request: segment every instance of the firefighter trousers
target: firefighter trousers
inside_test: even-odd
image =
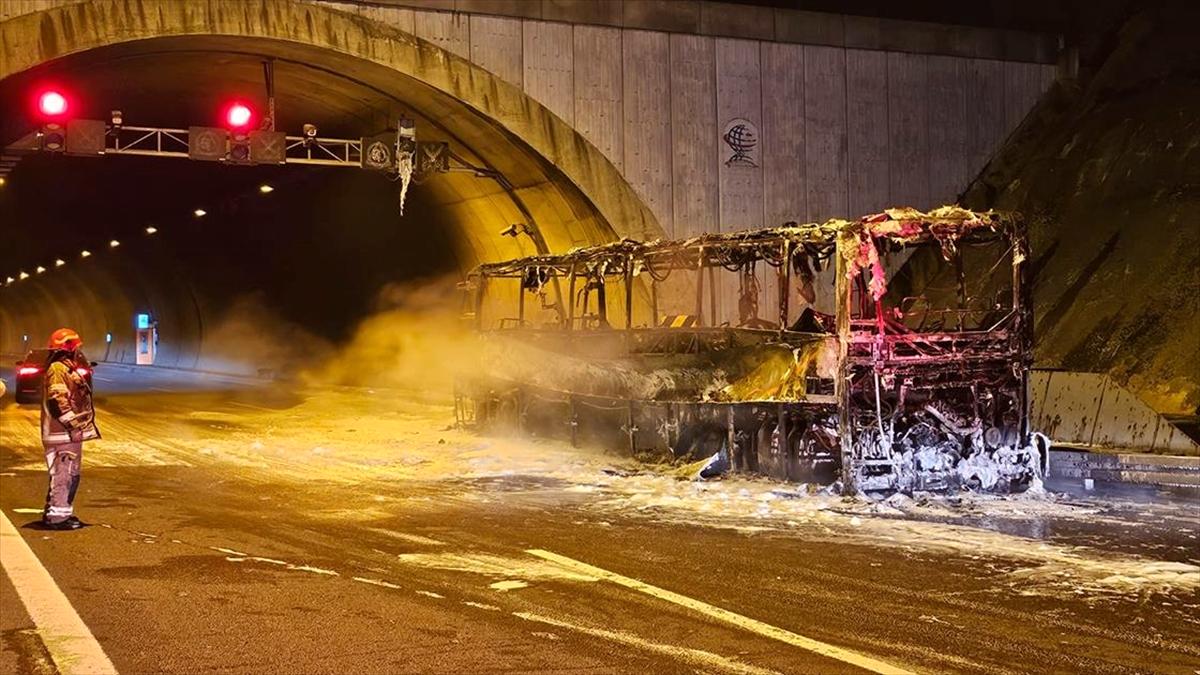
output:
[[[48,523],[58,523],[66,520],[73,515],[73,503],[80,480],[82,452],[82,442],[44,445],[49,475],[49,484],[43,516],[43,520]]]

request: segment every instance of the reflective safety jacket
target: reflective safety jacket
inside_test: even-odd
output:
[[[50,445],[85,441],[101,438],[94,419],[95,414],[91,389],[84,377],[75,371],[69,357],[64,358],[61,353],[51,358],[51,362],[46,369],[43,380],[43,398],[41,414],[41,430],[43,444]]]

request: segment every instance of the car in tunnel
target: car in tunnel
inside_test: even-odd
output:
[[[28,352],[24,358],[15,363],[14,387],[14,399],[19,404],[30,404],[39,403],[41,399],[43,378],[51,356],[52,350],[48,349],[36,349]],[[89,361],[89,366],[76,368],[76,372],[84,378],[90,388],[92,384],[92,375],[97,362]]]

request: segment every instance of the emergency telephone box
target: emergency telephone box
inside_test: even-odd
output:
[[[148,314],[138,314],[136,320],[136,364],[141,365],[153,365],[156,353],[157,335],[156,325]]]

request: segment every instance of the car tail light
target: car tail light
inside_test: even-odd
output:
[[[78,375],[86,377],[86,376],[90,375],[91,371],[89,369],[80,367],[75,369],[75,371]]]
[[[18,374],[22,376],[35,374],[40,372],[40,368],[34,367],[22,367],[18,369]]]

